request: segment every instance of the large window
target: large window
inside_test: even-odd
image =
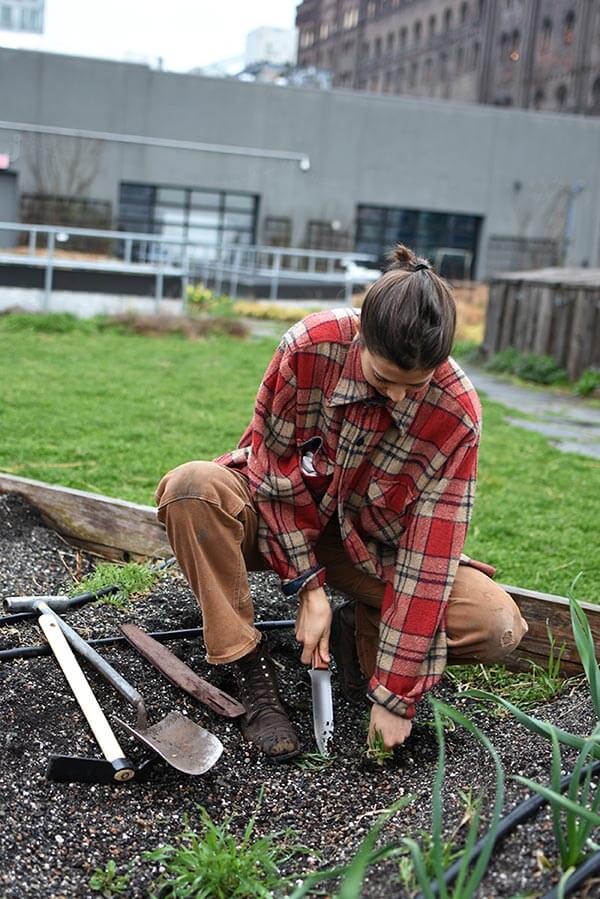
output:
[[[121,230],[156,234],[183,239],[215,249],[222,245],[251,245],[255,242],[258,207],[258,196],[248,193],[123,182],[120,187],[119,208],[119,226]]]
[[[402,243],[414,249],[419,255],[434,259],[437,250],[455,250],[460,257],[461,250],[475,264],[480,217],[461,214],[389,207],[360,205],[357,209],[357,220],[355,248],[357,252],[376,255],[381,263],[396,243]],[[459,275],[450,271],[441,271],[451,277]]]

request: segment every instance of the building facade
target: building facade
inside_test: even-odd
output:
[[[367,253],[380,260],[396,241],[407,243],[435,261],[452,256],[459,273],[481,278],[498,271],[539,267],[557,262],[595,266],[600,265],[600,120],[590,117],[341,90],[323,91],[162,72],[146,66],[0,48],[0,83],[18,83],[20,90],[0,94],[1,144],[12,147],[9,170],[0,171],[0,220],[117,229],[186,239],[213,250],[260,244]]]
[[[0,30],[40,33],[44,32],[44,14],[45,0],[0,0]]]
[[[334,86],[380,93],[401,94],[594,115],[600,115],[600,3],[596,0],[304,0],[297,9],[298,65],[329,69]]]

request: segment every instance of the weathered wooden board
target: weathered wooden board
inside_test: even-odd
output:
[[[0,473],[0,493],[15,493],[21,495],[39,510],[48,524],[71,542],[109,558],[126,559],[140,557],[169,557],[172,553],[163,528],[157,520],[155,508],[113,498]],[[563,671],[575,673],[580,671],[579,659],[574,645],[570,622],[569,604],[566,598],[516,587],[503,585],[515,600],[530,628],[518,650],[508,660],[508,666],[516,670],[528,667],[527,660],[532,659],[544,667],[547,663],[550,648],[548,628],[552,634],[558,649],[564,642]],[[584,602],[596,644],[600,651],[600,607]]]
[[[138,557],[169,557],[172,553],[164,529],[157,519],[155,508],[87,492],[23,478],[0,472],[0,493],[14,493],[23,497],[39,510],[46,522],[69,541],[109,558],[126,559]]]
[[[534,339],[533,351],[539,355],[545,355],[549,353],[550,349],[550,340],[552,327],[553,301],[552,289],[548,287],[541,287],[540,302],[537,323],[537,330]]]
[[[554,640],[557,653],[564,644],[561,669],[564,673],[580,673],[581,667],[572,634],[569,603],[567,598],[508,585],[502,585],[519,606],[522,615],[528,623],[529,631],[516,652],[507,659],[507,666],[516,669],[526,668],[528,659],[538,662],[541,666],[546,666],[550,651],[549,630]],[[589,603],[580,603],[588,616],[598,655],[600,651],[600,607]]]

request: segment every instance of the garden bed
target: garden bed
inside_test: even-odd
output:
[[[82,715],[52,657],[5,662],[0,669],[0,716],[4,723],[0,791],[3,808],[1,896],[8,898],[94,896],[88,884],[93,871],[113,859],[121,872],[132,866],[127,896],[147,896],[158,870],[141,854],[171,840],[183,829],[185,814],[197,825],[197,805],[204,805],[217,823],[231,813],[240,836],[257,803],[261,787],[266,787],[255,830],[260,835],[295,827],[298,841],[315,853],[291,862],[284,873],[300,873],[350,860],[380,811],[410,792],[415,800],[385,825],[384,840],[395,841],[429,827],[431,794],[437,751],[428,704],[422,703],[411,740],[382,767],[364,759],[365,710],[347,705],[334,682],[335,730],[334,761],[316,772],[293,764],[273,766],[241,739],[236,725],[195,704],[162,677],[130,648],[104,649],[105,656],[144,694],[151,723],[176,707],[220,737],[226,749],[218,763],[203,777],[189,778],[164,765],[157,765],[148,782],[116,787],[54,784],[44,779],[46,760],[53,753],[99,756]],[[61,592],[94,565],[94,558],[65,544],[21,498],[0,495],[0,595]],[[64,614],[86,639],[117,633],[119,624],[131,619],[149,631],[199,625],[196,602],[177,569],[167,574],[142,598],[131,600],[125,609],[95,603]],[[541,859],[556,857],[549,812],[545,811],[505,842],[489,870],[479,895],[486,898],[545,893],[558,877]],[[458,728],[447,734],[445,818],[449,834],[456,826],[464,810],[459,790],[493,796],[494,768],[480,745]],[[549,777],[549,747],[510,719],[488,716],[470,706],[469,713],[496,745],[508,774],[522,774],[545,783]],[[273,635],[274,656],[281,665],[281,683],[290,714],[308,752],[313,752],[309,681],[290,631]],[[575,733],[589,733],[595,719],[586,686],[576,686],[552,703],[535,710],[537,714]],[[250,576],[258,619],[293,618],[294,608],[282,595],[275,577],[263,573]],[[398,879],[398,863],[389,861],[369,873],[362,895],[376,899],[409,895]],[[182,641],[170,647],[199,673],[226,689],[232,688],[223,669],[208,667],[199,641]],[[0,630],[1,647],[41,642],[36,625],[24,622]],[[105,710],[132,721],[132,714],[113,690],[92,673],[89,677]],[[436,692],[461,709],[467,705],[448,681]],[[526,795],[522,787],[508,779],[506,810]],[[125,750],[140,760],[140,746],[119,732]]]

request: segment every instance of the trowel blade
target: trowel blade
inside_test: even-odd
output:
[[[328,746],[333,734],[334,725],[333,714],[333,706],[331,684],[331,672],[327,669],[312,668],[309,672],[312,686],[313,721],[314,736],[320,753],[324,756],[328,756]]]

